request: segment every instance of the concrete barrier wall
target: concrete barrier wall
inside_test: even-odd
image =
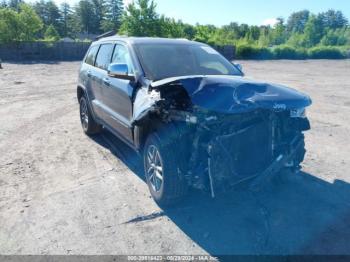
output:
[[[81,60],[84,56],[90,45],[90,43],[84,42],[52,42],[54,43],[46,42],[20,42],[22,43],[4,44],[0,45],[0,58],[3,60],[19,61],[28,60],[60,60],[64,61],[75,60]]]
[[[5,61],[14,61],[37,60],[47,60],[62,61],[81,60],[84,56],[88,49],[91,43],[87,42],[23,42],[19,43],[5,44],[0,44],[0,58]],[[215,46],[214,48],[224,56],[230,60],[234,59],[235,49],[233,46]]]

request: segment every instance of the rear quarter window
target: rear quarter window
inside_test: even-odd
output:
[[[98,50],[99,46],[97,45],[92,47],[91,47],[88,52],[87,56],[85,60],[85,63],[93,66],[95,62],[96,57]]]

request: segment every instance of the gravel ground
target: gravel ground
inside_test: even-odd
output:
[[[247,76],[288,85],[309,94],[315,102],[308,112],[313,129],[305,135],[308,151],[301,175],[285,176],[283,180],[267,182],[260,192],[251,192],[242,186],[231,193],[214,200],[201,192],[193,192],[183,204],[173,209],[161,210],[152,200],[142,176],[138,156],[107,132],[92,139],[84,135],[80,127],[76,94],[76,82],[79,62],[51,63],[5,64],[0,72],[0,254],[220,254],[350,254],[350,173],[350,60],[336,61],[241,61]]]

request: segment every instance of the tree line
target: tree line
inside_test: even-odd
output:
[[[3,0],[0,4],[0,32],[5,32],[0,35],[0,41],[5,42],[35,40],[43,39],[50,40],[57,40],[64,37],[69,37],[74,39],[83,34],[87,35],[92,34],[96,35],[108,31],[113,30],[117,31],[120,26],[124,8],[122,0],[83,0],[78,2],[75,6],[71,6],[67,1],[58,6],[53,0],[42,0],[31,3],[26,3],[22,0]],[[28,24],[23,17],[29,17],[33,21],[29,32]],[[19,35],[18,30],[23,31]]]
[[[339,56],[348,50],[350,45],[350,29],[348,20],[341,11],[331,10],[316,14],[304,10],[292,13],[287,19],[279,18],[274,26],[259,26],[235,23],[235,22],[220,27],[212,25],[203,25],[199,24],[193,25],[157,13],[156,4],[153,0],[136,0],[125,7],[122,0],[81,0],[75,6],[70,6],[67,2],[57,6],[53,0],[42,0],[32,3],[25,3],[21,0],[1,0],[0,5],[0,42],[29,41],[42,39],[54,41],[64,37],[77,38],[83,36],[96,35],[113,30],[120,34],[132,36],[144,36],[178,38],[184,38],[207,43],[215,46],[232,45],[237,47],[238,56],[255,58],[257,56],[289,56],[297,57],[308,56],[311,51],[319,50],[323,51],[336,52],[335,56]]]

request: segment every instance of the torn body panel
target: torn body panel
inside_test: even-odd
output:
[[[156,110],[156,103],[161,100],[159,92],[154,90],[150,91],[149,90],[148,88],[140,88],[137,92],[134,102],[133,119],[134,122],[140,121],[143,118],[150,112],[153,110]]]
[[[169,142],[176,144],[180,172],[184,174],[189,184],[198,188],[210,190],[214,197],[214,191],[223,190],[245,179],[270,172],[277,172],[282,166],[297,169],[303,160],[305,152],[304,147],[293,148],[294,141],[304,144],[304,137],[302,132],[310,128],[309,122],[303,115],[303,109],[311,104],[311,98],[295,90],[282,86],[258,82],[235,76],[185,76],[165,79],[151,83],[148,88],[141,88],[136,94],[134,106],[134,125],[140,125],[147,119],[147,124],[151,126],[153,117],[165,124],[172,123],[177,126],[177,134],[172,136]]]

